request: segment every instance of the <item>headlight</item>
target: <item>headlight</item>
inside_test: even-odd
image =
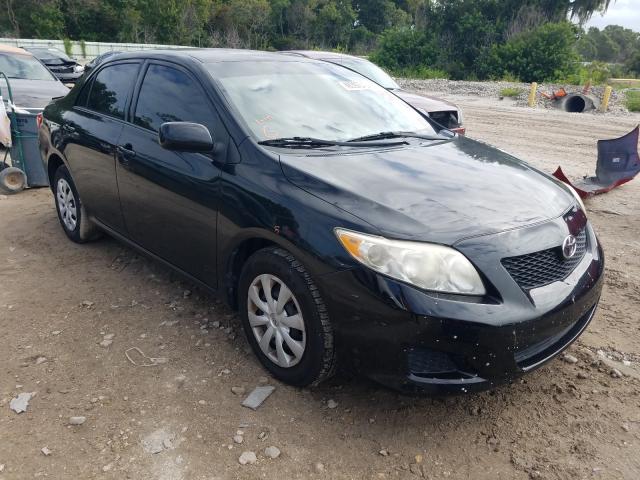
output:
[[[460,127],[462,127],[464,122],[463,121],[463,113],[462,109],[458,106],[456,105],[458,117],[458,123]]]
[[[84,66],[80,65],[76,65],[75,67],[74,65],[74,72],[76,73],[80,73],[84,71]]]
[[[484,295],[486,291],[478,273],[472,264],[459,252],[451,248],[435,244],[405,241],[391,240],[382,237],[358,233],[336,227],[335,232],[340,242],[353,258],[375,271],[396,279],[409,283],[426,290],[469,295]]]

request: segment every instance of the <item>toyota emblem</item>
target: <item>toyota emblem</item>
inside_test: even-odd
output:
[[[567,260],[571,258],[576,254],[577,248],[577,238],[573,235],[568,235],[564,240],[562,246],[562,251],[563,257]]]

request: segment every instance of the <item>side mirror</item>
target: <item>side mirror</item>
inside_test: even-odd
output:
[[[159,136],[159,142],[162,147],[169,150],[188,152],[196,152],[207,153],[212,151],[214,146],[211,134],[207,128],[201,124],[186,122],[167,122],[160,125]]]

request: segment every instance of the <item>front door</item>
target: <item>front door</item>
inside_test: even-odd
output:
[[[226,144],[228,136],[215,110],[198,81],[188,71],[176,65],[161,62],[147,64],[137,97],[131,107],[132,117],[124,128],[118,143],[117,173],[121,204],[129,237],[139,245],[207,284],[216,288],[216,230],[220,169],[214,165],[212,155],[164,150],[158,143],[158,129],[163,122],[184,121],[203,124],[209,129],[215,142]]]

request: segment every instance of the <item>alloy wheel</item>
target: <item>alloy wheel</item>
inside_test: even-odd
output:
[[[306,343],[306,337],[305,324],[299,304],[293,292],[276,276],[269,274],[261,274],[254,279],[250,285],[247,299],[248,319],[254,336],[261,350],[273,363],[283,368],[289,368],[299,363],[304,355]]]

